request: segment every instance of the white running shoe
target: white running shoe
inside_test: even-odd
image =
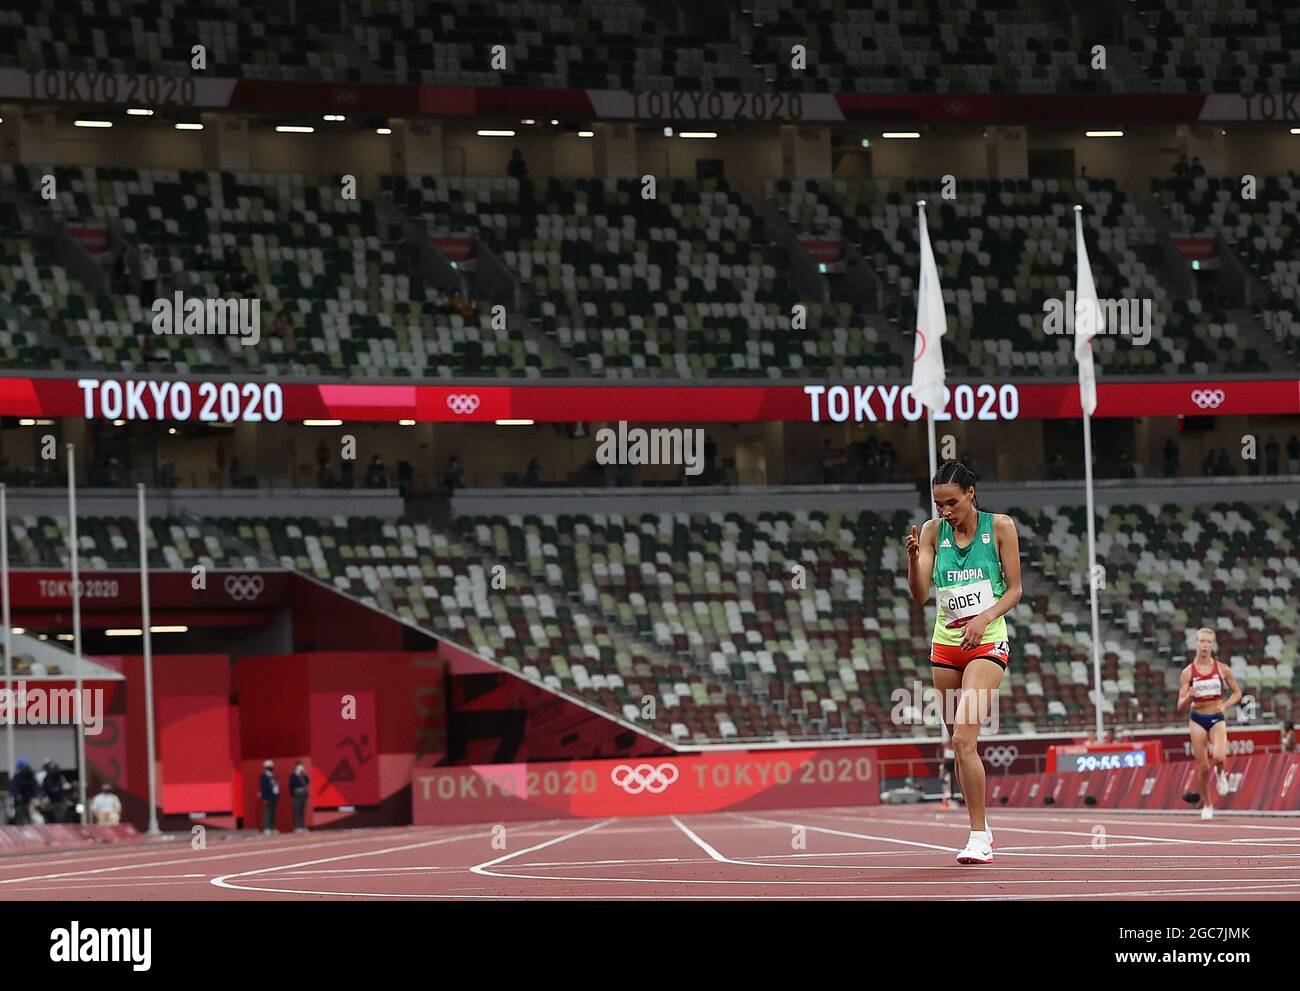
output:
[[[1204,821],[1212,820],[1213,818],[1214,806],[1207,806],[1202,809],[1200,818]]]
[[[994,861],[991,843],[987,833],[982,835],[972,832],[964,849],[956,857],[958,864],[986,864]]]
[[[1229,782],[1225,771],[1221,769],[1216,772],[1218,793],[1221,795],[1227,795],[1229,792]]]

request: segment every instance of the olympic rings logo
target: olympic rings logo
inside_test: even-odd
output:
[[[661,794],[679,778],[679,771],[675,764],[668,763],[657,766],[645,763],[634,765],[618,764],[611,771],[611,781],[630,795],[646,792],[653,794]]]
[[[996,768],[1009,767],[1018,759],[1019,755],[1018,747],[1012,746],[994,746],[985,748],[983,759],[991,766]]]
[[[225,578],[224,585],[225,590],[232,599],[239,601],[256,599],[264,589],[264,579],[259,575],[240,575],[230,575]]]
[[[480,404],[480,398],[475,394],[449,394],[446,399],[447,406],[455,413],[459,415],[466,415],[475,412]]]
[[[1191,393],[1191,401],[1201,409],[1208,409],[1217,408],[1225,401],[1226,395],[1223,389],[1206,390],[1194,389]]]

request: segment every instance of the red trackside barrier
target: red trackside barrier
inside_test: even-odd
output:
[[[1043,807],[1050,795],[1053,807],[1070,809],[1088,807],[1087,798],[1094,798],[1096,807],[1112,809],[1189,809],[1182,794],[1199,790],[1199,771],[1195,762],[1180,761],[1143,767],[1079,773],[1069,772],[990,777],[987,796],[991,806]],[[1215,808],[1238,811],[1300,811],[1300,753],[1228,757],[1225,765],[1230,791],[1220,796],[1212,781]]]

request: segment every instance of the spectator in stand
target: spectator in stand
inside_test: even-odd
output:
[[[294,833],[303,833],[308,831],[305,825],[305,813],[309,797],[310,785],[310,776],[302,762],[297,762],[289,782],[293,806]]]
[[[56,761],[48,760],[43,764],[44,777],[40,787],[46,810],[46,821],[53,823],[63,823],[69,820],[69,801],[68,788],[61,769]]]
[[[1210,448],[1204,460],[1202,472],[1203,476],[1213,476],[1216,474],[1217,464],[1216,449]]]
[[[527,166],[520,150],[515,148],[508,164],[508,175],[516,180],[519,185],[519,198],[521,210],[525,215],[529,215],[533,210],[533,184],[527,173]]]
[[[524,484],[529,487],[537,487],[541,485],[540,472],[540,464],[537,457],[533,457],[529,461],[524,474]]]
[[[474,317],[477,311],[473,303],[464,298],[458,290],[451,292],[450,303],[454,311],[460,314],[464,319],[468,320]]]
[[[878,481],[881,467],[881,450],[879,442],[875,436],[870,436],[862,448],[862,478],[868,482]]]
[[[444,477],[443,487],[448,497],[453,496],[456,490],[465,487],[463,470],[458,457],[452,456],[448,463],[448,469]]]
[[[1288,470],[1291,475],[1300,474],[1300,439],[1294,433],[1289,439],[1286,448],[1288,460]]]
[[[125,483],[125,473],[120,461],[115,457],[111,457],[108,464],[106,480],[109,487],[122,487]]]
[[[388,473],[378,454],[373,455],[365,474],[365,484],[367,488],[374,489],[388,488]]]
[[[1227,448],[1223,448],[1219,453],[1215,463],[1215,474],[1219,476],[1234,476],[1235,472],[1227,454]]]
[[[126,249],[120,249],[112,260],[111,269],[112,285],[114,293],[123,294],[129,291],[130,274],[128,264],[128,253]]]
[[[37,780],[28,760],[20,757],[16,763],[15,771],[9,782],[9,790],[13,804],[15,825],[24,825],[32,822],[32,806],[37,798],[39,790]]]
[[[1170,436],[1163,447],[1164,466],[1165,478],[1177,477],[1180,463],[1180,453],[1178,445],[1174,438]]]
[[[315,454],[315,459],[319,469],[323,469],[328,466],[330,459],[330,451],[323,438],[318,444]]]
[[[107,781],[102,784],[100,793],[91,800],[90,809],[92,821],[96,824],[118,824],[121,820],[121,801],[114,793],[111,784]]]
[[[1282,445],[1278,441],[1277,434],[1269,433],[1269,442],[1264,444],[1264,470],[1267,475],[1276,475],[1282,462]]]
[[[1188,172],[1188,178],[1193,180],[1205,177],[1206,173],[1201,164],[1199,157],[1193,156],[1191,167]]]
[[[160,488],[168,489],[176,487],[178,481],[174,466],[168,457],[164,456],[160,456],[158,468],[158,483]]]
[[[276,336],[282,341],[286,351],[292,354],[296,349],[296,342],[292,325],[285,310],[281,309],[277,313],[273,324]]]
[[[259,791],[262,804],[262,814],[263,834],[268,835],[275,833],[276,811],[280,790],[280,786],[273,770],[274,766],[273,760],[264,760],[264,770],[259,780]]]
[[[824,441],[821,456],[821,465],[824,484],[834,484],[837,480],[838,472],[837,453],[828,437]]]
[[[142,305],[148,308],[156,298],[159,269],[157,260],[150,246],[146,245],[141,247],[139,252],[140,256],[139,266],[140,274],[140,298]]]
[[[354,478],[354,459],[343,458],[341,465],[339,479],[339,484],[341,488],[348,489],[352,489],[355,483]]]
[[[1174,176],[1179,179],[1186,179],[1188,176],[1189,167],[1186,154],[1184,153],[1179,155],[1178,160],[1173,169]]]
[[[891,442],[887,440],[881,445],[880,452],[880,466],[882,477],[886,480],[893,480],[895,468],[897,463],[897,458],[895,450]]]
[[[1283,734],[1282,745],[1282,751],[1286,753],[1294,753],[1297,749],[1296,727],[1294,723],[1285,726]]]
[[[1118,477],[1126,479],[1135,479],[1137,475],[1135,467],[1130,458],[1127,452],[1122,452],[1119,457],[1118,472]]]
[[[1064,480],[1066,476],[1066,467],[1061,452],[1057,451],[1053,455],[1047,467],[1047,478],[1050,480]]]

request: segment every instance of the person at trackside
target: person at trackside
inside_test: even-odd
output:
[[[263,833],[269,835],[275,832],[275,820],[280,788],[273,769],[273,761],[268,759],[264,763],[264,770],[259,780],[259,787],[262,806]]]
[[[310,775],[302,762],[297,762],[289,780],[290,791],[293,803],[293,821],[295,833],[308,831],[305,825],[305,813],[309,797],[310,781]]]

